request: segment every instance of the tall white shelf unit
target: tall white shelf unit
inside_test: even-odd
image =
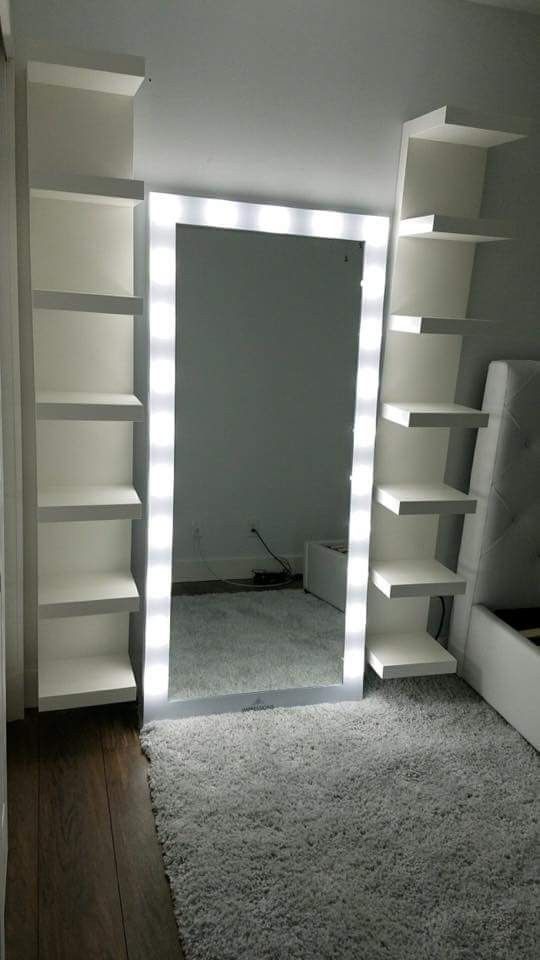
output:
[[[490,318],[468,317],[467,309],[477,244],[507,241],[514,230],[508,223],[480,218],[487,150],[527,136],[531,125],[522,118],[476,115],[470,111],[446,106],[404,124],[397,187],[390,307],[383,366],[381,415],[377,438],[371,578],[368,601],[367,660],[382,678],[454,673],[456,660],[426,630],[430,597],[463,594],[466,582],[434,559],[440,515],[472,513],[477,508],[473,497],[443,484],[450,428],[482,429],[487,423],[487,414],[454,403],[462,336],[478,332],[490,335]]]
[[[133,393],[133,327],[144,306],[133,290],[133,210],[144,198],[144,184],[133,179],[133,98],[144,79],[144,61],[138,57],[91,54],[64,50],[37,54],[27,62],[28,150],[30,207],[30,238],[34,365],[37,555],[37,701],[40,711],[136,699],[136,686],[128,650],[130,613],[139,608],[139,594],[131,572],[131,522],[142,517],[142,504],[133,486],[133,423],[144,418],[143,404]]]

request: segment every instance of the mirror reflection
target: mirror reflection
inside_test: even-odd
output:
[[[362,267],[362,244],[352,241],[281,235],[181,225],[177,231],[176,441],[169,697],[181,699],[342,683],[348,522]]]

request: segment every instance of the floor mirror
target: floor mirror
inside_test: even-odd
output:
[[[153,193],[149,196],[149,268],[148,525],[143,685],[144,720],[361,698],[363,684],[372,484],[388,233],[387,217]]]

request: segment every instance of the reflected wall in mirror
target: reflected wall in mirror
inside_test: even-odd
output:
[[[342,683],[347,562],[347,539],[359,331],[363,244],[356,241],[182,225],[176,231],[177,283],[176,308],[176,418],[169,698],[184,699]]]

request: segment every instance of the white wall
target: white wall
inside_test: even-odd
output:
[[[537,117],[540,110],[533,77],[538,68],[537,46],[540,24],[536,17],[454,0],[181,0],[54,0],[19,0],[13,13],[16,40],[25,36],[84,47],[145,55],[150,79],[136,99],[136,174],[150,186],[255,198],[280,198],[302,203],[391,210],[402,121],[448,102]]]
[[[22,681],[20,582],[20,554],[17,548],[20,542],[20,447],[18,391],[18,341],[16,335],[16,314],[15,201],[14,126],[13,120],[14,80],[12,65],[6,61],[0,44],[0,134],[2,145],[0,156],[0,215],[4,224],[0,239],[0,314],[1,320],[0,343],[1,354],[0,363],[0,958],[5,957],[4,912],[8,847],[7,814],[6,725],[6,675],[9,667],[17,693],[12,699],[12,710],[16,715],[20,707]],[[5,3],[0,8],[0,34],[6,29],[9,7]]]
[[[14,719],[22,715],[24,700],[23,601],[22,577],[23,561],[21,415],[20,398],[16,222],[14,98],[14,73],[13,62],[6,62],[0,51],[0,140],[2,147],[0,158],[0,215],[2,222],[0,236],[0,368],[3,415],[2,429],[3,463],[5,568],[2,575],[7,711],[8,719]]]
[[[154,0],[54,0],[19,0],[13,15],[16,41],[25,36],[89,48],[144,54],[150,77],[135,104],[135,173],[151,187],[178,191],[382,212],[392,210],[402,122],[448,102],[482,110],[540,117],[539,17],[459,0],[319,0]],[[533,301],[538,280],[533,251],[516,243],[481,253],[473,291],[474,305],[481,302],[487,314],[508,316],[508,337],[481,345],[466,341],[457,399],[479,392],[489,356],[531,355],[535,318]],[[538,139],[501,146],[489,159],[497,168],[490,205],[506,204],[509,216],[527,217],[536,180],[533,167],[538,164]],[[463,471],[465,440],[461,437],[452,445],[449,466]],[[515,339],[518,326],[527,336],[519,345]]]
[[[470,316],[493,318],[498,322],[489,337],[476,336],[464,338],[456,394],[457,401],[472,406],[481,406],[488,367],[491,360],[524,358],[540,360],[540,244],[540,197],[537,174],[540,150],[540,137],[537,133],[529,142],[488,152],[482,216],[508,218],[516,222],[516,239],[510,244],[484,244],[477,251],[469,307]],[[457,431],[451,436],[448,454],[446,480],[457,487],[467,484],[474,452],[474,431]],[[438,553],[441,561],[456,564],[463,519],[448,518],[440,522]]]
[[[284,237],[227,230],[181,227],[177,233],[179,288],[177,335],[177,395],[174,545],[175,579],[191,578],[210,579],[193,544],[192,523],[200,525],[204,557],[235,559],[227,570],[229,577],[238,572],[238,559],[249,558],[245,572],[250,573],[252,563],[274,566],[248,530],[254,523],[276,552],[301,561],[305,539],[346,538],[352,447],[362,249],[359,243],[299,237]]]
[[[13,42],[11,22],[11,7],[10,0],[0,0],[0,40],[2,43],[6,57],[10,59],[13,57]]]

